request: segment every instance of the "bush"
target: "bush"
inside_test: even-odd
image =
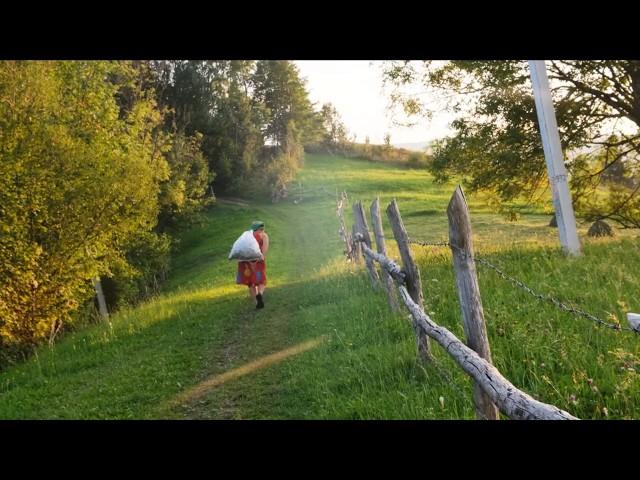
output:
[[[127,252],[124,260],[115,264],[111,271],[111,276],[102,277],[102,284],[105,297],[110,310],[127,304],[131,304],[157,293],[160,285],[165,279],[170,266],[171,240],[167,234],[156,234],[152,232],[143,232],[131,241],[127,247]]]
[[[407,161],[407,165],[412,168],[423,168],[425,167],[425,163],[424,159],[425,155],[418,152],[412,152],[409,156]]]
[[[62,329],[74,321],[73,312],[93,296],[92,278],[107,271],[110,265],[124,254],[123,245],[140,232],[152,229],[157,219],[157,195],[160,180],[168,173],[167,164],[155,148],[154,136],[161,119],[154,102],[141,94],[125,113],[116,102],[117,93],[123,84],[131,85],[128,63],[102,62],[30,62],[9,61],[0,63],[0,120],[0,226],[0,346],[6,352],[34,346],[48,340],[51,344]]]

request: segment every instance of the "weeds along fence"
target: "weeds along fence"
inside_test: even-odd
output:
[[[438,343],[474,381],[473,398],[477,417],[483,419],[499,419],[499,412],[513,419],[534,419],[561,420],[578,419],[571,414],[552,405],[541,402],[515,387],[493,366],[476,272],[470,220],[467,203],[462,190],[459,186],[453,194],[447,210],[449,225],[449,241],[438,244],[451,246],[459,301],[461,307],[466,344],[445,328],[436,324],[425,311],[420,274],[411,250],[411,242],[404,226],[396,200],[390,203],[386,210],[402,260],[402,268],[387,256],[378,198],[372,203],[370,211],[377,252],[373,250],[366,217],[361,201],[353,204],[354,225],[350,234],[344,220],[344,209],[349,201],[344,191],[337,199],[337,214],[340,225],[339,233],[345,244],[345,254],[349,260],[356,262],[364,256],[367,271],[373,287],[383,286],[390,306],[397,311],[399,307],[398,297],[410,311],[420,359],[426,362],[434,361],[431,350],[430,338]],[[377,272],[374,261],[381,265],[381,274]]]

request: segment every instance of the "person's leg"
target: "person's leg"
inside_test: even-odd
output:
[[[261,284],[256,286],[257,294],[256,296],[257,304],[256,308],[264,308],[263,296],[262,295],[264,291],[264,285]]]
[[[253,301],[256,301],[257,291],[258,290],[256,286],[254,285],[249,285],[249,292],[251,297]]]
[[[256,270],[257,270],[255,274],[257,295],[256,294],[257,302],[257,308],[264,308],[263,295],[265,287],[265,267],[264,262],[256,262]]]

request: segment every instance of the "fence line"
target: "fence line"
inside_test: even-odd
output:
[[[406,232],[395,200],[388,205],[387,212],[403,263],[403,269],[386,255],[385,239],[392,239],[384,235],[380,215],[379,198],[372,203],[370,211],[378,252],[374,252],[362,203],[357,201],[353,206],[355,222],[350,235],[346,228],[343,211],[348,201],[344,190],[338,198],[337,214],[340,222],[340,235],[346,245],[345,254],[348,260],[356,262],[363,256],[374,288],[381,282],[385,285],[390,306],[397,311],[394,292],[399,292],[401,299],[411,313],[419,356],[424,361],[430,361],[443,375],[443,370],[431,355],[428,340],[434,339],[474,381],[474,401],[477,417],[484,419],[499,419],[498,410],[513,419],[578,419],[555,406],[540,402],[513,386],[492,364],[475,268],[479,264],[492,270],[502,279],[525,291],[540,301],[549,302],[562,311],[586,318],[608,328],[618,331],[640,333],[640,316],[631,313],[627,316],[632,328],[605,321],[581,309],[565,304],[549,294],[540,294],[515,277],[509,275],[485,258],[477,255],[473,251],[470,220],[462,189],[458,187],[452,197],[448,210],[450,241],[430,242],[412,240]],[[428,247],[449,247],[452,253],[456,275],[456,281],[468,347],[446,328],[437,325],[424,311],[420,273],[411,253],[410,244]],[[381,268],[380,277],[376,273],[373,262],[377,262]]]
[[[418,353],[423,361],[436,362],[430,351],[429,339],[436,340],[474,382],[474,402],[477,417],[484,419],[499,419],[499,411],[513,419],[577,419],[570,414],[554,406],[540,402],[513,386],[491,363],[491,357],[475,268],[476,260],[473,251],[471,229],[467,205],[462,190],[458,187],[452,197],[448,210],[450,230],[450,242],[428,243],[429,246],[450,246],[453,255],[457,286],[468,347],[447,329],[436,324],[424,311],[420,272],[413,260],[410,245],[418,242],[411,241],[405,229],[395,200],[388,205],[387,212],[403,262],[403,268],[386,256],[385,250],[374,253],[361,201],[353,205],[355,223],[349,239],[343,214],[347,200],[346,191],[337,200],[337,214],[340,221],[340,234],[346,245],[345,253],[350,260],[357,260],[360,252],[365,259],[374,288],[387,277],[396,287],[402,301],[410,312],[416,337]],[[378,207],[373,202],[371,212],[377,244],[385,239]],[[373,275],[371,269],[373,262],[379,264],[382,271],[380,276]],[[389,295],[389,305],[393,306]],[[424,246],[428,242],[419,242]]]
[[[468,347],[446,328],[438,325],[413,301],[405,285],[398,280],[403,277],[392,274],[397,283],[401,298],[411,313],[415,325],[428,336],[438,342],[456,362],[483,390],[503,413],[513,419],[551,419],[555,420],[578,419],[567,412],[554,406],[540,402],[518,389],[501,375],[499,371],[486,360],[479,356],[475,351]],[[390,272],[399,272],[400,267],[391,260],[385,257],[380,264]],[[362,244],[364,254],[377,261],[381,256]]]

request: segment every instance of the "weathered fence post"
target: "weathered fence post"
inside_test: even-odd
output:
[[[363,240],[368,247],[372,248],[371,238],[368,229],[368,225],[362,204],[360,201],[353,204],[354,221],[356,232],[361,233],[363,237]],[[379,278],[377,271],[373,262],[369,257],[365,257],[365,262],[373,287],[376,289]]]
[[[352,241],[351,236],[346,228],[346,224],[344,220],[344,207],[347,203],[347,197],[346,192],[343,191],[340,196],[337,202],[337,208],[336,212],[339,220],[340,227],[339,234],[345,243],[345,254],[348,260],[353,260]]]
[[[407,290],[413,300],[420,308],[424,307],[420,272],[414,261],[410,248],[408,235],[402,221],[395,198],[388,206],[386,211],[392,227],[393,233],[399,248],[406,277]],[[418,353],[423,361],[430,360],[431,356],[428,335],[414,323],[414,328],[416,332]]]
[[[372,220],[372,225],[376,241],[376,248],[378,253],[385,256],[387,255],[380,211],[379,198],[376,198],[372,203],[370,207],[370,212]],[[389,304],[393,311],[399,311],[398,303],[395,294],[393,280],[385,268],[381,268],[382,282],[384,284]]]
[[[357,263],[359,262],[362,255],[361,243],[357,239],[357,229],[355,223],[352,225],[351,242],[352,260]]]
[[[456,278],[456,284],[462,313],[464,330],[468,346],[475,351],[488,362],[492,363],[480,293],[475,266],[473,258],[474,254],[470,219],[467,204],[462,189],[458,186],[454,192],[449,203],[447,211],[449,223],[449,235]],[[499,411],[492,401],[483,391],[478,384],[474,382],[474,401],[477,417],[492,420],[499,420]]]
[[[93,280],[94,287],[96,291],[97,301],[98,299],[99,313],[103,319],[108,319],[109,315],[101,283],[100,277],[95,277]]]

